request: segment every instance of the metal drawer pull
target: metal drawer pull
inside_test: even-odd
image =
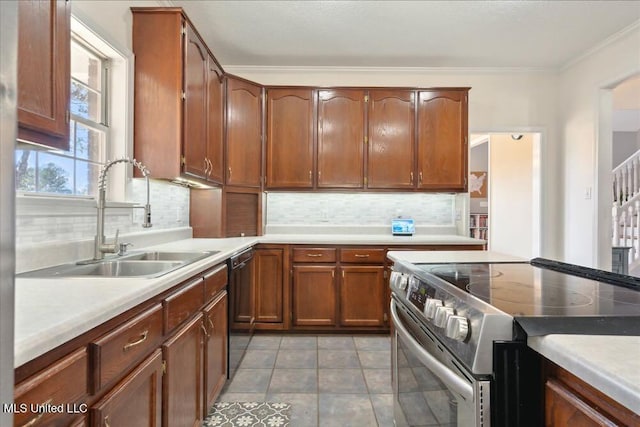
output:
[[[354,256],[358,258],[367,258],[371,255],[367,254],[355,254]]]
[[[39,405],[42,409],[42,411],[38,413],[38,415],[25,424],[22,425],[22,427],[29,427],[33,426],[44,416],[46,412],[45,413],[44,407],[48,406],[52,401],[51,397],[50,399]]]
[[[130,348],[138,345],[144,342],[147,338],[149,330],[145,330],[141,335],[139,339],[135,341],[128,343],[127,344],[123,346],[123,351],[127,351]]]
[[[202,322],[200,325],[203,332],[206,337],[209,337],[209,334],[207,330],[206,329],[206,328]]]
[[[324,255],[322,254],[307,254],[308,257],[321,257]]]

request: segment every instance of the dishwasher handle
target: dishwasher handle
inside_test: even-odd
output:
[[[472,401],[473,397],[473,388],[471,384],[460,377],[453,371],[430,354],[415,340],[403,325],[397,313],[395,301],[391,301],[391,314],[394,326],[398,335],[403,339],[404,344],[408,347],[412,355],[416,356],[419,360],[451,390],[454,391],[468,401]]]

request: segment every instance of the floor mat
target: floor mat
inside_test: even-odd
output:
[[[246,402],[218,402],[212,407],[203,423],[203,427],[289,427],[291,404],[285,403]]]

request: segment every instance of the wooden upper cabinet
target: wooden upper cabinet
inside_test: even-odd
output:
[[[222,75],[223,71],[212,56],[207,47],[180,8],[143,8],[131,8],[133,15],[132,45],[135,56],[134,138],[134,157],[148,167],[153,178],[175,179],[182,176],[203,181],[222,183],[224,103]]]
[[[268,89],[267,93],[266,182],[267,189],[290,188],[313,188],[313,158],[314,152],[313,139],[314,106],[312,89]]]
[[[342,90],[319,90],[318,95],[318,155],[317,188],[363,188],[364,183],[365,91],[357,89],[346,89]]]
[[[262,90],[260,86],[234,77],[227,77],[227,161],[226,184],[238,186],[260,187],[261,181],[261,142],[262,126],[261,122],[262,100]]]
[[[418,98],[418,188],[423,189],[447,191],[467,191],[468,155],[468,104],[467,97],[468,89],[462,89],[454,90],[441,90],[419,91]]]
[[[206,159],[207,155],[207,141],[206,137],[207,117],[208,54],[204,44],[190,25],[186,25],[186,33],[184,41],[184,122],[183,126],[184,138],[183,142],[184,164],[184,173],[199,177],[206,177],[209,167]]]
[[[207,153],[206,157],[209,163],[208,180],[222,184],[224,180],[224,84],[223,71],[212,56],[209,56],[207,64],[208,68],[207,75],[208,100],[207,117]]]
[[[367,188],[383,189],[394,188],[410,188],[414,187],[415,131],[415,92],[406,90],[371,90],[368,105],[368,131]]]
[[[18,1],[18,92],[17,97],[18,139],[33,142],[68,151],[69,143],[69,129],[68,114],[70,91],[70,2],[63,0]]]

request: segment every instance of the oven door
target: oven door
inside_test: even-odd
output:
[[[396,426],[490,426],[490,380],[476,380],[444,347],[427,329],[416,320],[414,315],[399,303],[392,299],[391,311],[394,328],[392,348],[393,385],[394,397],[394,420]]]

